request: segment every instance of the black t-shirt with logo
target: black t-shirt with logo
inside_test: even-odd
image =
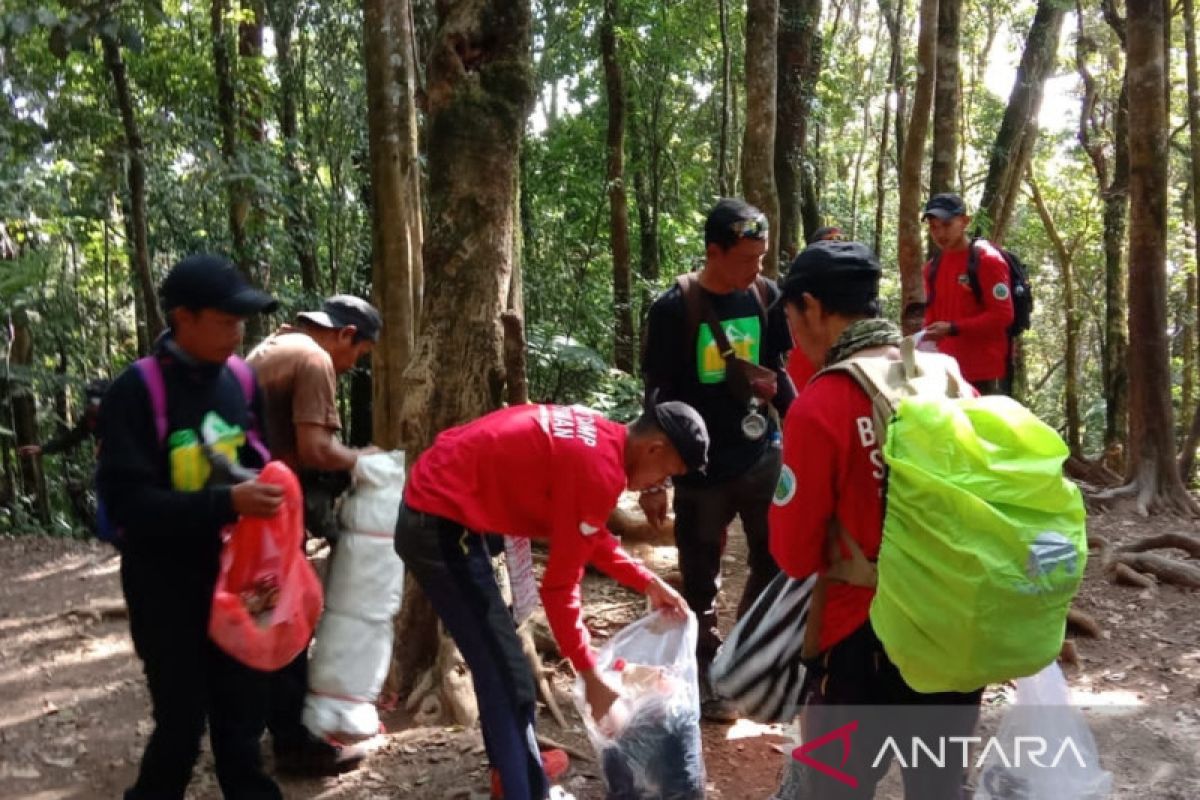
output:
[[[681,290],[676,284],[654,301],[649,312],[645,350],[642,361],[647,393],[658,391],[657,401],[678,400],[692,405],[706,421],[711,439],[709,463],[705,474],[690,474],[676,480],[690,485],[708,485],[726,481],[746,471],[758,460],[775,435],[775,422],[771,419],[768,434],[756,441],[747,439],[740,426],[749,409],[733,395],[725,380],[725,365],[708,325],[701,321],[697,331],[688,330],[687,311]],[[721,322],[731,345],[740,357],[776,371],[781,386],[773,402],[782,417],[793,394],[783,369],[785,353],[793,346],[781,305],[765,313],[753,289],[718,295],[701,289]],[[773,304],[779,293],[774,283],[767,280],[769,303]]]

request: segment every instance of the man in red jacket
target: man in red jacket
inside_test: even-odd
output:
[[[582,617],[580,580],[588,563],[649,598],[653,606],[685,614],[688,605],[677,592],[627,554],[605,526],[623,490],[641,491],[689,470],[703,470],[710,442],[703,418],[684,402],[663,402],[626,427],[579,406],[522,405],[504,409],[442,433],[411,467],[395,535],[395,549],[424,591],[471,669],[488,757],[509,800],[543,800],[550,790],[534,735],[536,687],[509,612],[500,595],[491,567],[492,533],[549,540],[549,554],[539,592],[561,654],[570,661],[584,682],[586,700],[599,721],[619,695],[599,677]]]
[[[1004,392],[1010,357],[1010,339],[1008,331],[1014,317],[1010,271],[1004,256],[990,243],[982,239],[973,241],[966,232],[971,219],[961,198],[952,194],[937,194],[927,202],[923,214],[932,241],[941,253],[924,266],[925,294],[924,338],[936,343],[941,352],[956,358],[963,376],[982,394],[1000,394]],[[977,269],[975,281],[969,274],[972,247],[976,251]]]
[[[816,797],[826,800],[873,797],[875,785],[888,770],[890,758],[879,759],[880,745],[891,734],[905,753],[911,751],[911,736],[932,716],[938,735],[968,736],[974,727],[981,692],[920,694],[906,684],[875,633],[868,617],[875,588],[830,582],[821,612],[815,604],[808,624],[819,634],[805,679],[801,724],[806,743],[854,725],[857,732],[839,770],[857,781],[855,789],[799,762],[791,763],[776,797],[782,800]],[[882,540],[885,466],[868,396],[849,375],[837,371],[812,380],[791,406],[784,423],[782,472],[769,516],[770,550],[782,571],[797,579],[826,571],[831,565],[831,527],[841,526],[869,561],[877,560]],[[899,328],[879,316],[879,262],[867,246],[852,242],[819,242],[798,255],[779,287],[799,357],[806,358],[817,369],[853,356],[898,354]],[[963,772],[948,765],[946,769],[901,771],[908,800],[958,800]],[[922,706],[891,713],[871,712],[867,707]],[[850,556],[845,540],[838,541],[842,559]],[[821,754],[815,760],[836,764],[838,758]]]

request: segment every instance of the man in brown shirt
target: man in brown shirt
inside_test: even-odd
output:
[[[320,311],[300,312],[295,326],[284,325],[255,348],[246,359],[254,369],[264,393],[267,440],[272,455],[288,464],[297,474],[304,492],[306,528],[311,535],[332,539],[336,538],[335,499],[349,484],[349,475],[362,451],[344,446],[337,437],[341,424],[336,403],[337,378],[373,349],[382,325],[378,311],[366,301],[348,294],[327,298]],[[288,772],[326,774],[340,771],[351,765],[336,746],[316,738],[300,722],[307,688],[307,651],[272,677],[269,728],[272,734],[277,768]]]

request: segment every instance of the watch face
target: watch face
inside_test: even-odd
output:
[[[754,411],[750,411],[741,421],[741,428],[744,436],[751,441],[755,441],[762,438],[766,434],[768,426],[766,418]]]

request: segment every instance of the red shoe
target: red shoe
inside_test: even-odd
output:
[[[570,764],[568,755],[560,749],[541,750],[544,771],[548,779],[552,783],[564,774],[569,768]],[[490,771],[491,785],[491,796],[493,800],[503,800],[504,794],[499,772],[494,766]]]

